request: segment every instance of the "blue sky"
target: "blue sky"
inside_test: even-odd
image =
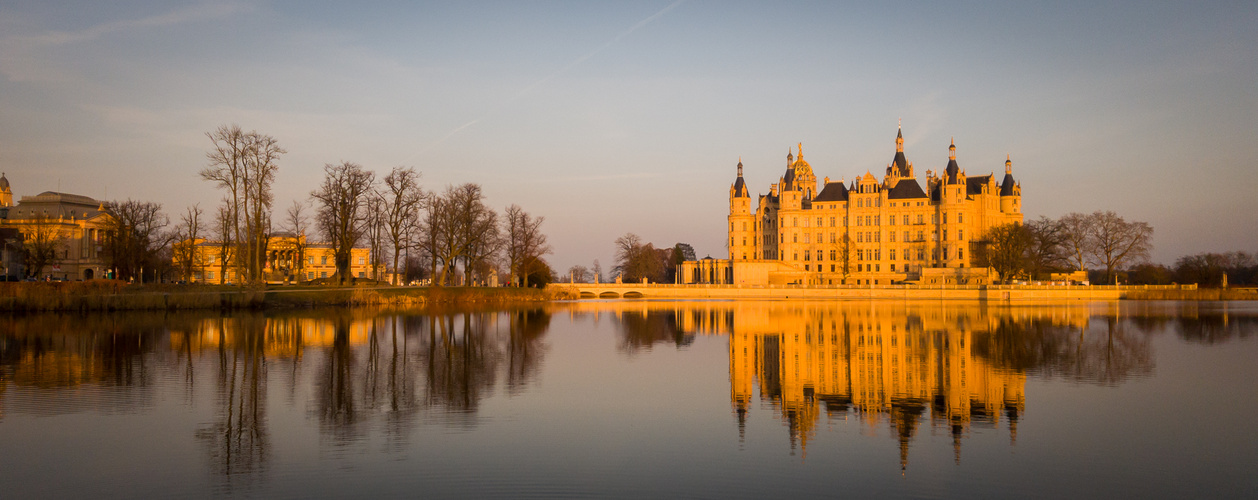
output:
[[[880,176],[893,154],[897,119],[903,122],[907,155],[920,177],[946,165],[949,139],[955,137],[960,165],[971,175],[998,172],[1010,153],[1029,217],[1108,209],[1155,226],[1153,261],[1171,263],[1180,255],[1205,251],[1258,250],[1258,166],[1258,5],[1247,3],[921,3],[595,2],[377,3],[364,6],[314,2],[6,2],[0,5],[0,165],[19,196],[57,189],[104,199],[136,198],[160,202],[173,215],[192,203],[211,208],[222,195],[198,177],[209,142],[204,132],[232,123],[272,135],[286,148],[276,189],[278,207],[309,195],[327,162],[354,161],[383,174],[396,165],[416,166],[429,190],[464,182],[481,183],[494,207],[515,203],[546,218],[557,270],[599,259],[610,268],[614,238],[631,231],[658,245],[690,242],[701,255],[722,256],[728,187],[740,156],[751,191],[765,192],[784,170],[787,150],[800,142],[818,177],[851,179],[869,170]]]

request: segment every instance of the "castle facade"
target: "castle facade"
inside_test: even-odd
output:
[[[927,284],[986,284],[992,281],[986,268],[975,268],[977,247],[990,228],[1023,221],[1020,184],[1012,177],[1012,162],[1006,158],[1004,177],[998,183],[995,174],[969,177],[957,162],[955,142],[949,146],[948,162],[942,172],[926,171],[925,188],[917,181],[913,164],[905,159],[902,131],[895,138],[896,151],[881,181],[869,172],[848,183],[825,178],[819,184],[810,164],[804,160],[801,143],[796,155],[788,152],[785,172],[766,194],[758,195],[754,209],[739,160],[737,176],[729,191],[728,259],[707,259],[684,263],[677,282],[747,285],[788,284],[811,285],[885,285],[912,282]]]

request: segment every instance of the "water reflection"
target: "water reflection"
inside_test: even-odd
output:
[[[363,443],[383,441],[385,454],[403,450],[423,423],[469,429],[480,424],[483,403],[496,393],[523,394],[534,384],[545,365],[548,333],[554,312],[605,319],[613,330],[606,349],[643,357],[657,346],[683,350],[708,335],[727,341],[731,438],[745,439],[757,408],[767,408],[782,422],[782,443],[803,457],[827,421],[851,419],[885,430],[897,446],[902,467],[908,467],[916,439],[934,433],[952,438],[954,460],[961,462],[963,445],[976,429],[993,429],[1016,444],[1019,420],[1035,406],[1025,397],[1028,376],[1082,384],[1112,386],[1155,373],[1154,336],[1164,333],[1193,344],[1217,344],[1250,337],[1258,328],[1258,319],[1251,310],[1230,310],[1228,304],[1166,303],[1111,303],[1041,307],[1009,307],[946,303],[704,302],[641,302],[582,302],[530,309],[429,311],[423,314],[331,311],[294,314],[46,316],[0,318],[0,422],[11,414],[123,413],[147,410],[163,403],[156,390],[174,391],[177,404],[199,408],[195,429],[186,434],[222,488],[250,485],[275,468],[281,439],[306,422],[333,453],[365,453]]]
[[[876,425],[883,421],[899,444],[902,468],[908,465],[910,443],[925,425],[952,436],[955,460],[960,461],[962,442],[972,428],[1004,428],[1011,444],[1016,443],[1018,421],[1026,410],[1025,383],[1028,375],[1085,384],[1112,385],[1152,374],[1155,366],[1150,336],[1169,327],[1186,340],[1211,343],[1252,334],[1258,327],[1254,315],[1229,315],[1225,309],[1201,311],[1196,303],[1071,305],[1049,308],[927,303],[722,302],[661,303],[639,302],[573,306],[578,311],[602,315],[610,313],[619,330],[619,348],[633,353],[659,343],[684,347],[697,335],[728,335],[730,396],[740,441],[744,439],[749,410],[757,398],[772,407],[784,424],[792,450],[804,453],[821,420],[854,417]]]

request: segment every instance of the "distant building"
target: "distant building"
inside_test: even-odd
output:
[[[330,245],[323,243],[307,243],[307,236],[281,232],[272,234],[267,242],[266,259],[263,271],[265,281],[298,283],[324,278],[333,278],[336,272],[334,250]],[[178,276],[182,271],[182,259],[191,257],[191,282],[217,284],[240,282],[240,269],[236,266],[235,249],[229,248],[225,249],[220,242],[206,239],[197,239],[193,244],[193,252],[180,251],[188,245],[187,240],[175,244],[172,261]],[[372,278],[370,249],[356,247],[351,250],[350,273],[355,278]]]
[[[728,218],[728,259],[706,259],[684,263],[677,282],[754,285],[777,284],[823,285],[832,284],[885,285],[909,281],[930,284],[983,284],[991,281],[987,268],[974,269],[976,244],[991,227],[1022,221],[1020,185],[1012,177],[1012,162],[1006,158],[1004,178],[998,182],[995,174],[970,176],[957,163],[955,142],[949,146],[948,162],[942,172],[927,171],[925,190],[916,180],[913,164],[905,159],[902,131],[895,137],[896,152],[881,182],[868,172],[849,183],[825,178],[819,187],[811,166],[803,158],[801,143],[797,157],[788,152],[785,173],[766,195],[759,195],[754,211],[739,161],[737,176],[730,189],[730,214]]]
[[[47,276],[71,280],[103,278],[106,268],[104,260],[102,242],[110,216],[105,213],[101,202],[86,196],[48,191],[34,196],[23,196],[14,207],[10,183],[4,174],[0,174],[0,229],[15,230],[22,235],[22,239],[29,241],[37,234],[49,235],[58,242],[54,262],[43,269],[40,277]],[[30,270],[13,268],[21,266],[21,242],[7,236],[4,240],[4,275],[20,278]]]

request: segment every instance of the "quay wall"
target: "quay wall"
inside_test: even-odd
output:
[[[558,284],[551,286],[583,299],[605,298],[688,299],[714,299],[723,300],[746,299],[780,300],[789,299],[820,300],[966,300],[989,301],[1083,301],[1133,299],[1162,300],[1195,300],[1196,285],[1146,286],[988,285],[932,286],[899,285],[879,286],[773,286],[753,287],[733,285],[607,284]],[[1220,300],[1217,298],[1203,298],[1199,300]],[[1176,298],[1163,298],[1162,294]]]

